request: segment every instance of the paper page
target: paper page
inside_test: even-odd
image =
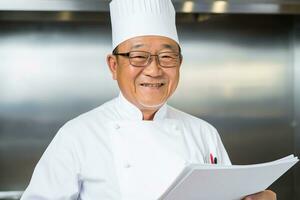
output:
[[[230,166],[212,165],[199,165],[193,164],[186,167],[166,192],[162,196],[159,200],[198,200],[202,199],[217,200],[239,200],[248,195],[259,192],[264,190],[296,163],[298,162],[298,158],[291,156],[289,156],[282,159],[266,163],[250,165],[234,165]]]

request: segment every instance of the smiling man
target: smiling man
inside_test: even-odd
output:
[[[22,200],[69,200],[73,199],[90,200],[157,200],[173,181],[184,167],[186,163],[202,163],[213,164],[217,160],[218,164],[227,165],[231,164],[228,156],[216,129],[206,122],[169,106],[166,102],[174,92],[178,84],[182,59],[180,46],[177,36],[175,21],[175,11],[170,0],[114,0],[110,3],[113,35],[113,52],[107,56],[107,62],[112,74],[113,79],[117,80],[120,90],[119,96],[95,109],[80,116],[70,121],[61,128],[41,158],[34,171],[30,184],[22,196]],[[276,200],[276,195],[271,191],[265,191],[245,198],[249,200]]]
[[[152,120],[156,111],[165,104],[167,100],[174,92],[178,84],[179,78],[179,71],[182,59],[180,49],[177,43],[173,40],[169,38],[160,36],[140,36],[127,40],[122,43],[114,50],[113,54],[108,56],[107,61],[114,79],[118,81],[119,88],[126,99],[137,107],[143,114],[143,120]]]

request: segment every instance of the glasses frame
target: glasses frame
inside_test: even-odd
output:
[[[114,50],[112,54],[116,56],[123,56],[128,58],[130,63],[133,67],[142,68],[140,67],[145,67],[151,64],[152,60],[151,57],[153,56],[157,57],[157,61],[160,66],[164,68],[174,68],[180,66],[181,61],[182,57],[181,53],[173,52],[161,52],[157,54],[151,54],[150,52],[144,51],[131,51],[123,53],[114,52]],[[162,53],[172,53],[177,54],[180,62],[179,61],[178,65],[172,66],[167,66],[161,65],[159,57],[160,54],[164,54]],[[149,56],[145,65],[135,65],[131,63],[130,54],[133,52],[138,52],[147,53]]]

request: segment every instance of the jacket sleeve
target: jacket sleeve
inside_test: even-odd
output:
[[[79,161],[76,156],[76,145],[72,136],[72,131],[68,130],[69,129],[65,126],[60,129],[46,150],[36,166],[33,173],[30,183],[20,199],[23,200],[66,200],[77,199],[78,197],[80,187],[79,174]]]

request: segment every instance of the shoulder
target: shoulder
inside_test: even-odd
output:
[[[218,132],[215,127],[206,121],[184,112],[169,106],[168,109],[168,117],[175,119],[183,123],[184,130],[186,138],[190,138],[190,147],[196,151],[196,155],[198,152],[203,158],[208,163],[206,159],[209,154],[212,153],[218,157],[220,164],[230,165],[230,160],[222,142]]]
[[[76,117],[72,119],[67,122],[61,127],[56,135],[56,137],[73,140],[83,139],[85,142],[89,138],[94,138],[94,136],[101,135],[105,136],[104,132],[108,132],[105,130],[109,121],[111,121],[117,118],[117,114],[115,110],[115,99],[113,99],[91,110]]]
[[[102,152],[108,152],[109,136],[110,128],[107,126],[109,119],[113,116],[109,114],[111,109],[113,111],[114,104],[113,99],[96,108],[80,115],[64,124],[58,131],[49,145],[46,151],[51,153],[49,154],[56,154],[53,152],[61,152],[59,151],[68,152],[74,152],[70,154],[79,156],[78,160],[80,160],[84,157],[83,152],[91,152],[90,155],[96,149],[102,149],[101,153]],[[99,141],[101,141],[101,143],[106,145],[99,145]]]
[[[220,137],[218,132],[214,126],[202,119],[196,117],[192,115],[179,110],[169,106],[169,117],[179,121],[183,126],[183,128],[187,137],[192,138],[195,143],[199,146],[203,147],[207,149],[209,145],[217,146],[220,140]]]
[[[184,123],[185,126],[188,126],[194,129],[201,131],[213,133],[217,133],[217,132],[216,128],[211,125],[211,124],[204,120],[187,113],[177,109],[173,107],[168,105],[168,117],[178,120]]]
[[[97,123],[98,125],[99,123],[101,124],[105,123],[107,121],[112,120],[117,117],[116,114],[115,107],[115,103],[116,99],[111,99],[113,100],[108,101],[101,105],[87,112],[83,113],[76,117],[68,121],[68,122],[62,127],[67,129],[73,127]]]

